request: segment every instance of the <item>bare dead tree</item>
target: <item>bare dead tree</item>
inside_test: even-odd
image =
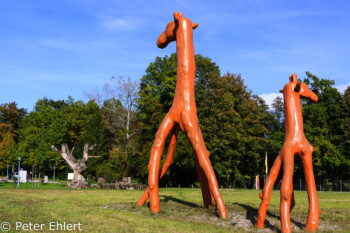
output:
[[[62,144],[61,146],[61,150],[58,150],[53,144],[51,147],[53,150],[61,154],[61,155],[68,164],[70,168],[74,171],[74,175],[73,179],[68,185],[69,188],[86,188],[87,186],[87,182],[86,184],[85,179],[81,173],[87,168],[86,163],[86,161],[90,158],[99,158],[102,156],[89,156],[88,152],[93,149],[96,145],[89,146],[88,144],[84,144],[83,158],[81,159],[76,160],[73,156],[74,146],[70,152],[67,144]]]
[[[126,141],[124,149],[125,150],[129,147],[131,140],[137,131],[134,127],[132,130],[132,123],[136,117],[136,102],[138,98],[139,83],[135,81],[131,81],[130,77],[126,80],[122,77],[116,78],[112,76],[111,80],[102,87],[102,91],[96,90],[92,93],[85,93],[89,99],[95,100],[100,107],[105,110],[105,115],[106,125],[110,132],[117,136],[119,130],[125,130],[125,141]]]

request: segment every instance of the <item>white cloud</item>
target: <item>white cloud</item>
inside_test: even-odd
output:
[[[274,99],[279,96],[279,97],[283,98],[283,94],[281,93],[270,93],[266,94],[263,94],[259,95],[260,97],[264,99],[266,103],[269,107],[271,110],[272,108],[272,104]]]
[[[111,30],[134,30],[134,29],[139,27],[142,22],[141,20],[137,19],[131,19],[133,18],[127,19],[116,17],[104,17],[102,20],[102,25],[108,29]]]
[[[338,85],[334,87],[337,88],[340,93],[342,93],[346,90],[349,85],[350,87],[350,83],[343,85]]]
[[[260,97],[264,99],[266,103],[269,107],[271,110],[272,108],[272,104],[274,99],[279,96],[279,97],[283,98],[283,94],[281,93],[266,93],[268,94],[263,94],[259,95]],[[350,83],[343,85],[338,85],[334,87],[337,88],[340,93],[343,93],[350,85]]]

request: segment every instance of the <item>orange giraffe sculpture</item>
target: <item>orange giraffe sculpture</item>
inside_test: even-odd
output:
[[[158,213],[160,210],[158,180],[163,176],[170,165],[171,165],[176,145],[178,131],[180,130],[184,133],[191,144],[194,153],[196,164],[196,169],[199,177],[202,193],[205,208],[213,204],[212,196],[215,199],[220,217],[227,218],[227,212],[223,201],[219,191],[217,180],[209,159],[209,153],[206,148],[198,122],[195,98],[195,72],[196,68],[195,61],[193,41],[193,29],[197,28],[198,24],[193,23],[187,18],[183,17],[183,13],[174,12],[174,21],[169,22],[165,30],[159,37],[156,44],[160,48],[165,48],[171,41],[176,41],[177,57],[177,79],[175,93],[172,106],[162,122],[156,134],[155,141],[152,147],[150,159],[148,166],[149,171],[148,182],[148,187],[143,195],[137,203],[138,206],[142,206],[149,197],[151,212]],[[167,136],[170,131],[170,144],[168,150],[167,157],[165,161],[160,176],[159,170],[162,153]]]
[[[256,225],[257,228],[263,228],[266,214],[271,195],[271,191],[279,173],[282,162],[283,164],[283,177],[280,191],[281,195],[280,200],[281,232],[291,232],[290,213],[295,204],[293,186],[294,154],[299,155],[302,160],[309,202],[309,207],[308,218],[306,223],[305,230],[315,232],[318,226],[320,213],[314,176],[313,170],[312,159],[313,146],[309,143],[304,134],[303,127],[303,121],[300,104],[300,98],[305,98],[315,102],[319,101],[317,95],[308,88],[307,84],[297,81],[297,75],[293,74],[290,78],[290,82],[284,86],[283,90],[279,91],[283,93],[284,98],[285,118],[285,138],[283,146],[280,152],[276,158],[270,172],[263,189],[259,196],[262,200],[258,212],[258,217]]]

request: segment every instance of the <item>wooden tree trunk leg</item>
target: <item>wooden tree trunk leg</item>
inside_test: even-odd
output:
[[[272,167],[270,171],[270,173],[266,181],[263,189],[259,195],[261,201],[258,212],[258,216],[256,226],[256,228],[263,228],[266,215],[266,212],[270,201],[271,193],[274,184],[278,176],[280,170],[282,159],[281,161],[282,152],[282,150],[276,158]]]
[[[210,191],[210,192],[213,196],[218,208],[219,215],[223,218],[228,218],[227,213],[223,200],[219,191],[218,185],[215,174],[210,162],[207,150],[206,150],[205,146],[201,145],[203,146],[195,146],[195,148],[196,154],[198,158],[198,162],[204,173],[209,185]]]
[[[309,201],[309,207],[308,216],[305,228],[305,230],[311,232],[315,232],[317,229],[319,222],[319,215],[320,213],[316,187],[315,182],[312,163],[312,152],[307,154],[303,156],[301,156],[303,163],[304,172],[306,185]]]
[[[291,202],[290,209],[290,213],[294,207],[296,203],[295,204],[294,190],[293,190]]]
[[[204,207],[207,208],[213,205],[213,200],[212,195],[211,195],[209,186],[208,181],[204,172],[200,166],[197,158],[195,155],[195,151],[194,154],[196,164],[196,168],[199,179],[201,189],[202,193]]]
[[[150,161],[148,166],[149,168],[149,176],[148,178],[149,188],[150,208],[152,213],[158,213],[160,210],[159,189],[158,182],[159,178],[159,165],[163,147],[153,147],[151,151],[151,156]]]
[[[149,188],[147,187],[144,193],[139,200],[136,205],[137,206],[143,206],[147,200],[149,196]]]
[[[171,139],[170,142],[168,150],[166,159],[163,165],[161,173],[159,180],[163,177],[169,167],[172,163],[174,154],[175,152],[177,140],[177,137],[179,129],[178,126],[175,126],[172,130],[170,134]],[[136,205],[137,206],[143,206],[144,204],[147,200],[149,196],[149,189],[148,186],[144,193],[139,200]]]
[[[149,171],[148,182],[150,202],[150,206],[151,212],[157,213],[160,211],[159,196],[159,189],[158,185],[159,181],[159,169],[160,163],[165,141],[170,131],[174,126],[174,122],[171,118],[169,112],[162,122],[156,134],[155,142],[152,147],[151,152],[150,160],[148,166]]]
[[[294,154],[290,151],[289,151],[284,154],[283,159],[283,175],[280,192],[281,193],[280,202],[280,209],[281,227],[281,231],[284,233],[291,233],[290,212],[291,201],[293,193],[293,182],[294,160]]]
[[[170,141],[167,153],[167,156],[164,162],[161,173],[160,178],[161,179],[164,175],[172,163],[175,152],[175,151],[177,144],[177,139],[179,128],[179,126],[175,125],[177,126],[174,126],[170,133]]]

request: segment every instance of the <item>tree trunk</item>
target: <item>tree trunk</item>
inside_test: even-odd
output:
[[[86,181],[85,180],[85,179],[81,173],[77,171],[74,171],[74,177],[73,179],[68,185],[69,188],[87,188],[88,185]]]
[[[101,156],[90,156],[89,157],[88,152],[93,149],[95,145],[89,147],[89,145],[85,143],[84,147],[83,158],[76,161],[76,160],[73,156],[74,146],[70,152],[67,144],[62,144],[62,150],[59,150],[52,145],[51,148],[57,152],[61,154],[61,155],[65,160],[68,164],[70,168],[74,171],[74,175],[73,179],[68,185],[69,188],[87,188],[88,185],[85,179],[81,173],[87,168],[86,165],[86,161],[90,158],[98,158]]]

